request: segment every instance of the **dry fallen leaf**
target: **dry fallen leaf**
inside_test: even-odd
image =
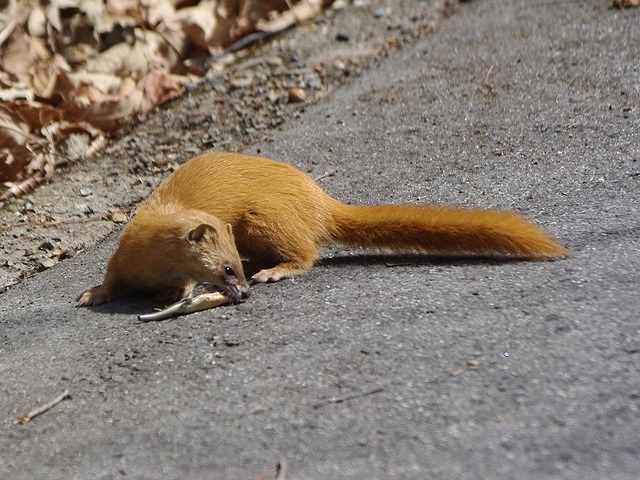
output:
[[[158,105],[163,103],[182,94],[183,88],[168,74],[157,69],[154,69],[146,76],[144,86],[144,95],[140,109],[142,114],[146,114]]]

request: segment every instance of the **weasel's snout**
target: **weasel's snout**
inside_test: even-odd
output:
[[[247,285],[230,285],[226,287],[227,294],[235,300],[244,300],[249,298],[251,294],[251,288]]]

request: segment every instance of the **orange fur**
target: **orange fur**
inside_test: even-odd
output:
[[[396,251],[408,251],[463,255],[469,254],[492,255],[505,255],[534,260],[543,260],[567,255],[568,251],[554,240],[541,228],[514,212],[446,207],[403,205],[387,205],[360,207],[342,205],[337,209],[335,238],[341,242],[371,248],[386,248]]]
[[[218,243],[205,245],[207,255],[218,258],[222,249],[226,258],[242,256],[257,273],[251,278],[257,282],[275,281],[308,270],[315,263],[320,245],[336,241],[368,248],[385,249],[397,252],[423,252],[460,255],[504,255],[533,260],[551,259],[566,256],[569,252],[542,229],[516,213],[504,211],[409,205],[348,206],[330,197],[306,174],[287,164],[262,158],[233,153],[208,153],[192,159],[179,168],[159,186],[141,206],[137,215],[123,232],[118,250],[109,264],[102,290],[89,295],[84,304],[92,300],[103,300],[126,289],[161,290],[179,287],[181,295],[203,279],[206,272],[195,273],[198,259],[185,260],[185,243],[181,240],[189,229],[200,223],[213,224],[218,233]],[[224,224],[229,224],[234,235],[224,240]],[[215,260],[208,267],[215,269]]]

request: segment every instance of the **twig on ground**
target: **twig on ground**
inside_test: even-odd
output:
[[[91,222],[96,221],[107,220],[105,213],[96,215],[74,219],[55,220],[49,221],[38,221],[16,222],[9,225],[10,227],[35,226],[47,227],[77,223]]]
[[[115,223],[123,223],[123,220],[113,220],[112,216],[117,213],[125,213],[129,218],[134,215],[132,212],[138,207],[130,207],[120,210],[110,211],[94,215],[72,219],[68,219],[44,221],[37,221],[15,222],[9,225],[9,227],[36,226],[46,227],[88,222],[101,221],[111,221]]]
[[[211,75],[210,78],[214,79],[225,75],[232,74],[236,73],[243,70],[248,69],[265,62],[265,59],[261,57],[262,58],[253,58],[238,64],[232,67],[223,69]],[[228,97],[229,96],[225,96],[223,101],[227,101]]]
[[[325,173],[320,175],[314,179],[317,182],[329,177],[335,176],[338,170],[337,169],[333,169],[335,170],[325,172]]]
[[[281,29],[276,31],[259,31],[248,34],[221,51],[213,55],[209,60],[209,62],[215,61],[229,54],[243,50],[259,42],[264,42],[275,36],[283,33],[293,27],[295,25],[288,25]]]
[[[17,419],[16,423],[23,424],[28,423],[36,417],[46,412],[52,408],[66,399],[71,398],[70,393],[67,389],[63,393],[50,402],[34,409],[25,415],[22,416]]]
[[[415,265],[415,262],[407,261],[405,262],[388,262],[384,265],[388,268],[402,267]]]
[[[495,89],[494,85],[490,82],[490,77],[496,65],[497,64],[492,64],[489,68],[482,83],[482,85],[488,89],[490,93],[493,93]]]
[[[287,471],[287,467],[286,463],[284,459],[280,459],[276,465],[276,480],[285,480],[286,475]]]
[[[366,392],[349,396],[337,398],[332,398],[325,401],[314,404],[312,408],[316,409],[332,404],[342,403],[374,394],[379,393],[386,389],[382,386],[376,388]]]
[[[275,480],[285,480],[287,469],[286,463],[283,458],[276,463],[275,468],[275,473],[276,475]],[[259,473],[255,480],[265,480],[269,474],[271,469],[269,469]]]

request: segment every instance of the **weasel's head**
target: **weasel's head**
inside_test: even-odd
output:
[[[186,239],[189,244],[189,251],[187,257],[189,272],[198,283],[211,284],[235,300],[245,299],[250,296],[250,288],[245,277],[241,260],[235,242],[231,225],[223,224],[220,220],[207,223],[202,223],[190,230],[187,234]]]

